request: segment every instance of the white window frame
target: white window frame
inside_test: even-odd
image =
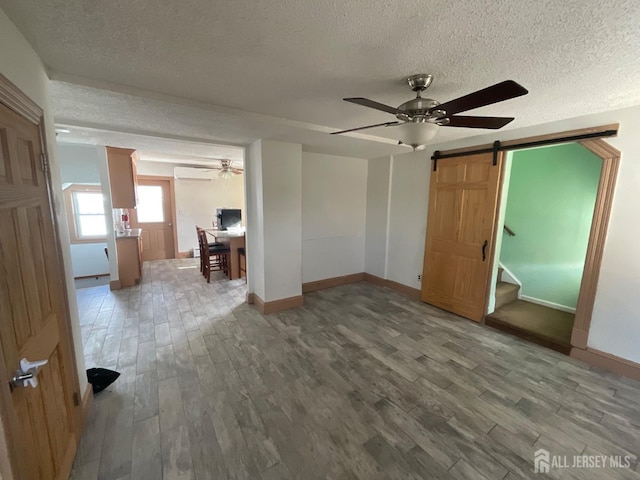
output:
[[[76,193],[95,193],[102,194],[102,189],[100,185],[90,185],[74,184],[65,189],[65,203],[67,214],[67,221],[69,228],[70,238],[71,244],[82,243],[99,243],[106,242],[106,236],[81,236],[79,226],[79,213],[77,213],[77,206]],[[103,214],[106,222],[106,210]]]

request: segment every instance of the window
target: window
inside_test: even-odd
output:
[[[137,198],[136,211],[138,223],[159,223],[164,222],[164,211],[163,190],[162,186],[156,185],[138,185],[137,190]]]
[[[72,185],[65,190],[65,196],[70,233],[72,243],[105,241],[106,233],[106,228],[103,197],[100,186],[92,185]]]

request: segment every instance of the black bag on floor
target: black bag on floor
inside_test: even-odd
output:
[[[87,375],[87,380],[92,386],[94,394],[99,392],[103,390],[113,383],[121,374],[118,372],[102,368],[91,368],[86,371]]]

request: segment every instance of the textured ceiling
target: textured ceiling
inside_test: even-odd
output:
[[[56,133],[58,143],[67,143],[101,145],[135,149],[142,160],[182,164],[187,165],[218,165],[220,159],[227,159],[232,160],[235,166],[242,166],[244,162],[244,152],[242,148],[208,143],[178,140],[162,137],[117,132],[98,129],[65,125],[57,125],[64,128],[64,132]]]
[[[183,126],[182,136],[214,139],[238,144],[258,138],[295,138],[296,131],[314,143],[312,150],[348,150],[355,145],[327,136],[321,129],[353,127],[393,119],[388,115],[340,101],[344,96],[364,96],[396,106],[413,95],[400,79],[406,75],[423,71],[436,76],[427,96],[444,101],[506,79],[514,79],[530,90],[530,95],[473,112],[496,115],[516,115],[516,120],[507,128],[516,128],[640,103],[640,28],[640,1],[565,0],[561,1],[453,0],[340,0],[220,1],[202,0],[174,1],[0,0],[0,5],[30,41],[53,74],[68,74],[223,107],[207,110],[206,118],[191,118],[199,110],[192,105],[173,105]],[[476,135],[479,131],[452,128],[439,131],[438,141]],[[106,113],[97,102],[91,123],[110,124],[99,116]],[[393,138],[393,129],[378,129],[367,132],[372,136]],[[83,116],[66,110],[56,107],[56,119]],[[155,131],[154,123],[171,119],[150,118],[147,128]],[[387,143],[374,141],[372,148],[390,149]],[[85,92],[85,101],[94,101],[97,95]],[[194,133],[208,125],[207,137]],[[142,108],[134,100],[129,108]],[[363,146],[373,139],[360,138]],[[133,126],[144,131],[145,123]],[[248,112],[266,115],[263,119]]]
[[[284,119],[277,117],[212,106],[208,104],[127,88],[126,92],[114,91],[112,85],[99,84],[100,88],[52,80],[50,88],[54,113],[57,125],[71,128],[71,133],[59,135],[59,139],[69,142],[100,144],[143,149],[151,151],[169,151],[180,154],[174,147],[185,148],[184,154],[195,156],[204,154],[198,144],[216,144],[245,145],[259,138],[266,138],[301,143],[306,151],[366,158],[370,158],[407,151],[407,147],[399,147],[394,140],[358,133],[347,136],[331,136],[329,127]],[[230,154],[211,150],[208,156],[219,158],[223,156],[234,159]],[[239,155],[239,149],[234,147],[234,151]],[[77,82],[87,80],[74,78]]]

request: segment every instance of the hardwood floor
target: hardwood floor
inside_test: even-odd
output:
[[[561,478],[582,479],[640,479],[637,457],[640,447],[640,383],[595,370],[568,357],[405,298],[389,290],[360,282],[305,295],[305,307],[265,316],[244,303],[245,280],[204,282],[193,259],[146,262],[142,285],[113,293],[102,287],[78,291],[87,368],[94,366],[116,369],[123,375],[109,388],[96,396],[75,463],[72,478],[85,480],[160,479],[475,479]],[[630,455],[630,469],[553,469],[547,474],[533,473],[534,452],[542,447],[555,455]]]

